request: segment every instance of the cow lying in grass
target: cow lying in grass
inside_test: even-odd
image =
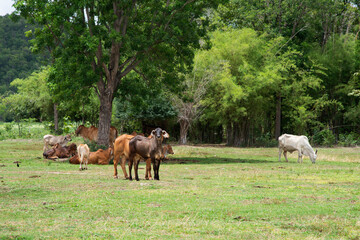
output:
[[[66,146],[69,141],[71,141],[71,137],[70,134],[69,134],[65,136],[56,136],[52,135],[48,134],[50,135],[45,135],[43,138],[44,146],[43,148],[43,152],[50,149],[50,147],[54,146],[57,144],[61,145],[62,147]]]
[[[80,163],[80,164],[79,170],[83,170],[86,169],[87,171],[87,166],[89,158],[90,152],[89,148],[87,144],[79,144],[79,146],[77,148],[77,153]],[[84,169],[81,165],[83,164],[85,165]]]
[[[113,149],[114,148],[110,147],[106,150],[100,149],[95,152],[90,152],[88,163],[89,164],[108,165],[113,155]],[[68,160],[72,164],[80,164],[80,161],[78,156],[77,154]]]
[[[287,156],[287,152],[291,153],[295,151],[298,151],[298,163],[303,162],[302,157],[303,155],[308,156],[309,156],[312,163],[315,163],[317,156],[317,149],[315,153],[309,142],[307,137],[305,136],[300,136],[288,134],[283,134],[278,138],[279,142],[279,161],[281,161],[281,156],[282,150],[285,157],[287,163],[288,161]]]
[[[77,148],[76,144],[73,143],[68,146],[62,147],[58,142],[52,149],[48,150],[43,153],[43,156],[48,159],[64,158],[68,158],[72,156],[76,155]]]

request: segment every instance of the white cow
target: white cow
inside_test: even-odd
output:
[[[57,144],[62,145],[60,146],[65,147],[70,140],[71,142],[71,138],[70,134],[69,134],[65,136],[56,136],[52,135],[48,134],[50,135],[45,135],[43,138],[44,143],[43,152],[44,152],[49,149],[49,146],[53,146]]]
[[[90,151],[88,145],[86,144],[79,144],[77,148],[78,158],[80,162],[80,167],[79,170],[87,169],[87,165],[89,160]],[[83,169],[81,166],[83,164],[85,164],[85,166]],[[85,163],[84,162],[85,159]]]
[[[303,162],[302,160],[302,156],[305,155],[305,156],[309,156],[312,163],[315,163],[317,156],[317,149],[315,153],[309,142],[307,136],[300,136],[288,134],[283,134],[278,138],[279,142],[279,161],[281,161],[281,155],[282,151],[284,151],[284,155],[287,162],[288,162],[287,156],[287,152],[291,153],[295,151],[298,151],[298,163],[299,163],[301,159],[301,163]]]

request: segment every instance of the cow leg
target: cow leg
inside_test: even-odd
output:
[[[284,155],[286,162],[288,162],[287,155],[287,151],[284,151],[283,155]]]
[[[121,166],[125,179],[128,179],[129,178],[127,173],[126,170],[125,166],[126,162],[126,157],[124,156],[122,156],[121,162]]]
[[[114,151],[114,157],[113,161],[114,165],[114,179],[117,179],[118,177],[117,166],[119,162],[120,158],[120,155]]]
[[[140,160],[140,158],[136,158],[134,162],[134,166],[135,178],[136,181],[139,181],[138,172],[138,167]]]
[[[302,156],[301,151],[298,151],[298,163],[300,163],[300,158],[301,160],[302,161],[301,157],[302,159]]]
[[[281,162],[281,158],[282,150],[283,149],[279,148],[279,162]]]
[[[159,177],[159,171],[160,163],[160,159],[157,160],[156,158],[155,160],[153,160],[154,165],[153,169],[154,167],[154,179],[156,180],[160,180]]]
[[[133,162],[134,158],[133,160],[134,156],[132,155],[130,155],[129,160],[129,180],[132,181],[132,173],[131,171],[132,169]]]
[[[149,159],[146,159],[146,168],[145,179],[147,180],[151,179],[150,180],[152,179],[151,172],[151,158],[147,158]]]

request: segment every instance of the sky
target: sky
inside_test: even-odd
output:
[[[14,0],[0,0],[0,16],[4,16],[4,15],[12,13],[15,9],[11,6],[14,4]]]

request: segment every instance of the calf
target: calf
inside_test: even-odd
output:
[[[168,160],[167,155],[170,154],[174,154],[173,150],[171,146],[171,145],[168,144],[162,147],[162,154],[161,158],[164,160]]]
[[[106,150],[100,149],[95,152],[90,152],[88,163],[89,164],[95,164],[104,165],[108,165],[113,155],[113,149],[114,148],[110,147]],[[69,159],[69,162],[72,164],[79,164],[80,162],[78,155],[76,155]]]
[[[302,157],[304,155],[309,156],[313,164],[315,163],[317,156],[317,149],[315,153],[309,142],[307,136],[300,136],[288,134],[283,134],[278,138],[279,142],[279,161],[281,161],[281,156],[282,150],[284,155],[287,162],[288,162],[287,156],[287,152],[291,153],[295,151],[298,151],[298,164],[301,160],[301,164],[303,162]]]
[[[94,126],[88,127],[90,128],[83,126],[85,125],[81,125],[76,129],[75,134],[78,136],[82,136],[84,140],[97,141],[98,137],[98,128]],[[109,146],[113,146],[113,144],[115,140],[117,137],[118,132],[116,128],[112,126],[110,128],[109,142]]]
[[[80,144],[77,148],[78,157],[80,162],[80,166],[79,170],[87,169],[87,166],[89,158],[90,151],[88,145],[86,144]],[[83,169],[81,165],[82,164],[86,164],[85,165],[85,166]],[[85,159],[85,163],[84,163],[84,159]]]
[[[151,132],[151,137],[137,136],[133,137],[129,142],[129,179],[132,180],[132,176],[131,172],[132,166],[134,163],[135,178],[138,182],[139,179],[138,174],[138,170],[139,158],[135,158],[137,154],[146,160],[147,162],[151,160],[154,166],[154,179],[159,181],[159,172],[160,162],[162,154],[162,142],[164,138],[168,138],[169,134],[164,130],[157,128]]]
[[[69,134],[65,136],[56,136],[48,134],[50,135],[44,135],[43,140],[44,144],[43,151],[44,152],[50,148],[50,146],[55,146],[53,145],[59,144],[64,147],[64,145],[65,147],[70,140],[71,142],[71,138],[70,134]]]
[[[76,144],[73,143],[68,146],[62,147],[58,142],[53,148],[44,152],[43,155],[44,157],[49,159],[60,158],[67,158],[72,156],[76,154],[77,149]]]

